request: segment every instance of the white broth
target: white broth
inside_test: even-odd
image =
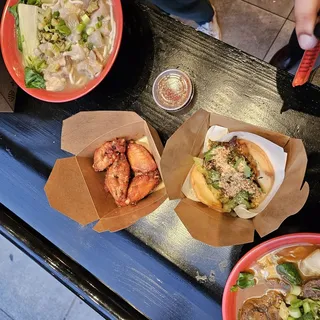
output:
[[[43,89],[50,91],[57,91],[70,90],[82,87],[101,73],[113,49],[116,30],[111,0],[26,0],[24,3],[17,5],[18,24],[16,18],[16,26],[18,30],[18,46],[22,52],[25,71],[25,82],[27,87]]]

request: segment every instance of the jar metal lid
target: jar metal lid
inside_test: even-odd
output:
[[[152,89],[153,97],[158,106],[168,111],[176,111],[188,105],[192,99],[194,91],[193,85],[191,80],[189,76],[184,72],[180,70],[176,69],[169,69],[164,71],[158,76],[154,82]]]

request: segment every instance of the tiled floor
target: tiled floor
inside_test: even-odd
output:
[[[211,0],[215,7],[218,15],[218,19],[222,30],[222,35],[223,41],[244,51],[268,62],[275,52],[288,42],[289,38],[294,27],[294,23],[288,20],[294,18],[291,15],[294,0]]]
[[[223,41],[246,52],[267,62],[271,61],[270,60],[277,51],[287,44],[295,26],[294,7],[294,0],[210,0],[216,9],[218,20],[221,28]],[[320,67],[313,74],[310,81],[314,84],[320,86]],[[298,65],[290,69],[290,73],[295,74]],[[320,66],[320,57],[316,63],[316,67]]]
[[[261,59],[265,57],[285,22],[285,19],[281,17],[242,0],[214,0],[214,4],[216,8],[222,33],[222,40],[227,43]]]
[[[264,58],[266,62],[270,61],[270,60],[277,51],[288,43],[288,35],[290,38],[290,36],[294,29],[295,25],[295,23],[289,20],[286,20],[277,37],[270,48],[268,52]]]
[[[78,298],[32,260],[7,240],[0,235],[0,320],[102,320],[103,318]]]
[[[269,62],[273,55],[280,49],[287,44],[294,28],[294,0],[209,0],[215,8],[218,21],[221,29],[222,37],[222,41],[227,43],[267,62]],[[187,20],[182,20],[176,17],[184,23],[194,26],[194,22]]]

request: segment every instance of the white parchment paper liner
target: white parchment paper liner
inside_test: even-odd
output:
[[[273,185],[269,193],[257,208],[248,210],[242,205],[237,206],[234,210],[239,217],[244,219],[248,219],[252,218],[265,209],[277,192],[283,182],[285,174],[287,155],[281,147],[260,136],[251,133],[238,131],[229,133],[227,128],[219,126],[211,126],[207,132],[203,148],[203,152],[208,151],[208,140],[223,142],[228,142],[235,136],[241,139],[244,139],[252,142],[259,146],[267,155],[273,167],[275,176]],[[182,191],[187,198],[194,201],[199,201],[195,194],[191,185],[190,176],[192,168],[186,178],[182,187]]]

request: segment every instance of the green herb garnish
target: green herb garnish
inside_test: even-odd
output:
[[[42,75],[28,67],[26,67],[25,70],[25,84],[27,88],[31,88],[44,89],[46,88],[45,83],[45,81]]]
[[[284,280],[287,282],[288,282],[293,285],[297,285],[298,286],[302,284],[302,280],[298,270],[295,264],[287,262],[288,263],[285,263],[277,265],[276,269],[278,273],[282,278]]]
[[[240,272],[237,280],[236,284],[232,286],[230,290],[233,292],[237,291],[239,288],[242,289],[248,288],[254,286],[255,284],[254,275],[251,273],[244,272]]]

